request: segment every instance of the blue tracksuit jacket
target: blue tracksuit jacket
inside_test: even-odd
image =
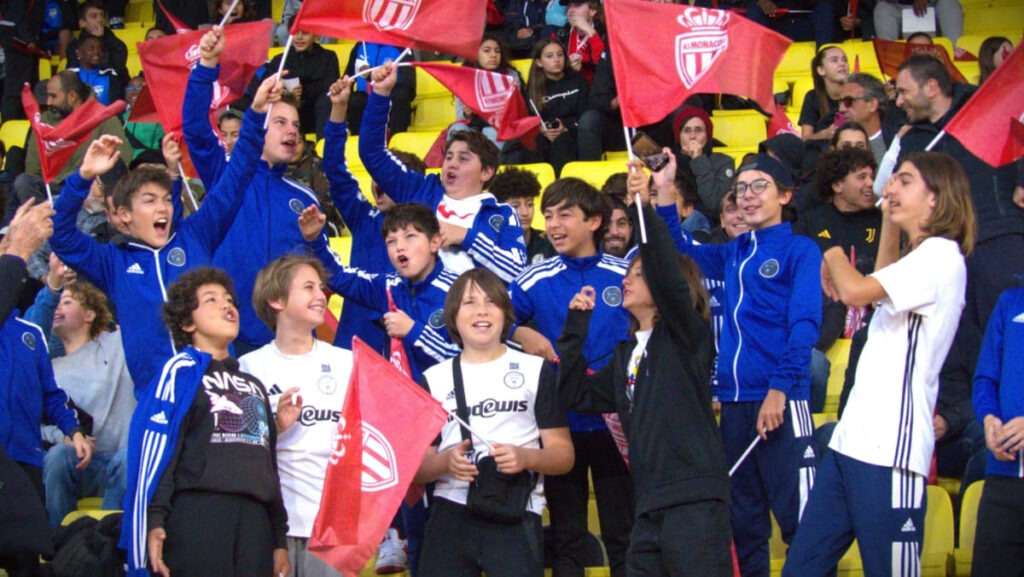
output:
[[[287,165],[271,166],[261,160],[248,170],[249,182],[245,195],[245,201],[214,256],[213,264],[227,271],[234,281],[239,300],[240,330],[238,339],[251,345],[261,346],[273,340],[273,333],[255,314],[251,299],[257,273],[273,260],[305,245],[297,224],[298,215],[308,206],[319,203],[311,190],[295,181],[284,177]],[[183,109],[183,131],[195,165],[204,183],[208,186],[220,180],[220,174],[236,162],[237,145],[228,163],[209,122],[208,109],[212,99],[213,83],[217,78],[220,68],[210,68],[197,64],[189,78]]]
[[[458,276],[444,267],[440,259],[436,259],[435,267],[424,280],[413,283],[397,274],[373,274],[351,267],[343,267],[325,241],[321,239],[309,244],[315,254],[324,264],[328,276],[327,285],[331,290],[341,295],[347,300],[355,301],[383,315],[389,308],[387,294],[389,288],[396,306],[415,321],[413,328],[403,339],[410,361],[411,377],[418,383],[423,372],[431,366],[459,354],[462,350],[451,341],[444,320],[444,305],[449,289]]]
[[[364,112],[359,141],[359,154],[364,165],[377,184],[397,202],[417,202],[436,209],[445,193],[440,177],[435,174],[423,175],[410,171],[386,150],[386,130],[391,98],[371,94]],[[511,282],[526,266],[526,248],[521,226],[514,210],[509,206],[487,197],[483,202],[471,228],[467,232],[461,246],[477,266],[485,267],[493,272],[506,283]]]
[[[262,150],[264,115],[249,110],[246,114],[239,140],[235,148],[235,160],[226,167],[225,177],[211,189],[198,211],[188,218],[174,222],[171,235],[166,245],[158,249],[130,237],[119,237],[104,246],[75,227],[76,216],[89,191],[91,181],[86,181],[76,172],[69,176],[62,193],[55,202],[54,233],[51,242],[54,252],[66,263],[102,290],[115,302],[120,318],[126,361],[136,389],[136,394],[158,374],[165,361],[175,353],[172,338],[160,319],[160,308],[166,299],[166,288],[186,271],[212,262],[213,256],[239,211]]]
[[[820,252],[813,240],[793,233],[791,225],[786,222],[762,230],[748,232],[723,245],[680,245],[681,251],[694,259],[705,276],[725,283],[723,308],[725,316],[719,339],[718,380],[712,393],[724,402],[762,401],[770,388],[786,393],[787,400],[809,400],[810,381],[809,370],[811,350],[818,339],[821,319]]]
[[[349,262],[351,267],[371,273],[394,273],[382,235],[384,214],[368,201],[361,192],[357,182],[348,171],[344,154],[347,137],[346,122],[337,123],[328,121],[325,127],[324,159],[323,168],[330,184],[331,199],[341,215],[353,238]],[[347,349],[351,347],[352,336],[357,335],[377,352],[384,351],[387,344],[386,333],[377,322],[382,316],[381,312],[364,306],[352,300],[346,300],[343,305],[342,312],[334,342],[335,346]]]
[[[15,461],[42,468],[44,454],[40,429],[44,415],[68,436],[79,425],[76,413],[68,407],[68,396],[56,384],[44,335],[39,327],[17,317],[17,311],[13,311],[0,328],[0,441],[7,452]]]
[[[977,362],[973,385],[973,402],[977,419],[983,423],[986,415],[996,415],[1004,424],[1015,418],[1024,416],[1024,357],[1021,353],[1024,349],[1024,287],[1006,290],[1000,297],[990,318]],[[1024,478],[1024,451],[1019,451],[1014,461],[999,461],[989,452],[986,474]]]
[[[622,307],[622,280],[628,267],[627,261],[605,253],[600,253],[591,257],[573,258],[559,255],[530,266],[510,284],[509,290],[517,324],[523,324],[532,320],[540,331],[554,346],[562,333],[571,299],[584,286],[593,286],[596,292],[596,300],[584,349],[589,369],[596,371],[611,360],[616,344],[628,338],[629,315]],[[576,431],[600,430],[606,428],[601,415],[570,413],[570,428]]]

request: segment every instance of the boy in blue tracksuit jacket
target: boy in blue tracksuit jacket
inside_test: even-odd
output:
[[[984,488],[979,506],[972,571],[976,575],[1018,575],[1024,572],[1024,561],[1019,546],[1024,533],[1024,445],[1021,441],[1024,428],[1024,348],[1024,288],[1014,288],[1002,293],[989,319],[973,382],[973,400],[976,417],[984,426],[989,454]]]
[[[816,455],[813,446],[813,424],[809,407],[811,350],[818,338],[821,313],[820,252],[813,240],[793,233],[791,224],[783,220],[785,207],[793,200],[791,175],[776,159],[760,154],[754,162],[738,168],[733,194],[751,230],[724,245],[680,245],[680,251],[694,259],[707,278],[725,282],[723,309],[726,317],[719,337],[717,377],[712,393],[722,402],[721,429],[728,463],[735,464],[757,434],[763,439],[732,477],[732,520],[737,556],[744,575],[768,575],[770,564],[767,544],[771,534],[769,505],[779,523],[785,542],[790,543],[813,482]],[[670,222],[674,207],[658,207],[663,218]],[[675,169],[674,157],[665,170]]]
[[[373,274],[394,272],[381,235],[384,215],[380,206],[382,201],[378,198],[378,207],[371,204],[361,192],[358,183],[348,170],[345,155],[345,146],[348,134],[345,120],[352,82],[346,78],[331,86],[329,95],[332,103],[331,115],[325,127],[324,158],[323,168],[329,182],[331,198],[353,237],[349,261],[351,267]],[[335,346],[347,349],[351,347],[352,336],[357,335],[377,352],[384,351],[387,344],[386,334],[380,326],[382,312],[362,305],[354,300],[345,300],[334,342]]]
[[[483,191],[494,175],[498,166],[498,151],[495,145],[480,133],[473,131],[464,131],[449,136],[441,175],[422,175],[411,172],[388,152],[386,145],[386,129],[390,105],[390,94],[397,79],[397,67],[387,63],[380,72],[386,76],[376,79],[363,116],[359,142],[359,155],[369,174],[397,202],[418,202],[436,211],[443,235],[444,248],[440,254],[447,268],[457,273],[479,266],[489,269],[506,283],[510,282],[524,269],[526,262],[526,248],[521,226],[514,210]]]
[[[326,266],[328,288],[345,298],[382,313],[388,334],[403,339],[408,352],[413,379],[419,379],[424,369],[459,354],[460,348],[451,341],[444,321],[444,307],[448,291],[458,275],[446,269],[437,254],[441,239],[437,222],[430,210],[416,203],[400,203],[388,211],[382,228],[391,261],[399,273],[375,274],[341,265],[320,233],[324,218],[314,206],[306,209],[299,221],[313,254]],[[397,310],[389,313],[389,291]]]
[[[55,202],[54,233],[51,242],[54,252],[66,263],[106,293],[122,312],[120,319],[126,359],[137,393],[157,374],[165,361],[176,352],[171,337],[159,317],[159,309],[165,299],[166,287],[185,271],[209,263],[239,211],[262,145],[264,115],[255,109],[247,112],[234,156],[236,160],[228,166],[224,178],[212,188],[198,212],[179,222],[174,222],[169,204],[154,210],[149,207],[161,205],[161,195],[170,196],[171,185],[165,171],[157,169],[139,169],[128,175],[113,199],[119,214],[128,219],[129,234],[102,245],[75,228],[75,218],[88,193],[92,178],[108,170],[113,161],[109,156],[109,147],[120,140],[108,136],[92,144],[80,170],[67,178],[65,190]],[[270,87],[261,85],[260,105],[265,109]]]
[[[213,265],[227,271],[234,281],[240,300],[238,304],[241,322],[239,336],[234,345],[237,356],[268,343],[273,339],[273,334],[255,314],[251,297],[256,275],[268,262],[304,244],[295,220],[306,206],[318,203],[316,196],[310,189],[284,176],[288,164],[294,156],[298,142],[303,136],[298,123],[298,101],[287,96],[272,107],[260,161],[248,169],[249,184],[245,193],[245,201],[214,256]],[[237,144],[229,162],[209,122],[208,112],[213,93],[213,84],[219,76],[218,58],[211,58],[209,62],[199,61],[189,77],[182,114],[184,136],[198,173],[208,189],[221,179],[221,174],[236,160]],[[220,34],[218,28],[210,34]]]
[[[552,346],[561,334],[570,301],[585,285],[593,287],[597,296],[583,352],[589,369],[596,371],[611,360],[617,343],[628,337],[629,315],[622,307],[622,281],[628,266],[627,261],[602,252],[599,248],[611,213],[611,207],[596,189],[579,179],[563,178],[548,186],[543,195],[541,206],[545,219],[546,236],[559,254],[529,267],[513,281],[509,288],[516,323],[510,332],[512,339],[522,344],[527,352],[544,356],[551,360],[557,355]],[[557,555],[552,564],[556,572],[582,570],[587,527],[588,469],[594,480],[594,488],[601,519],[601,534],[613,573],[624,569],[633,515],[631,477],[601,415],[569,413],[569,423],[576,456],[574,467],[567,475],[545,477],[545,485]],[[532,320],[540,334],[522,325]]]

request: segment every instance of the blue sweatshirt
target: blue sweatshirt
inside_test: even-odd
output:
[[[368,201],[359,188],[358,183],[348,171],[345,156],[345,146],[347,139],[347,128],[345,122],[337,123],[328,121],[325,127],[325,139],[323,157],[330,160],[322,165],[330,185],[331,198],[353,236],[349,262],[350,266],[370,273],[394,273],[382,235],[384,214]],[[345,300],[334,342],[335,346],[350,350],[352,337],[357,335],[377,352],[384,351],[387,344],[386,333],[378,323],[383,313],[350,300]]]
[[[17,317],[17,311],[13,311],[0,328],[0,441],[7,452],[15,461],[42,468],[44,454],[40,429],[44,415],[70,437],[79,425],[76,414],[68,405],[68,397],[56,384],[43,332],[39,327]]]
[[[810,383],[809,368],[812,349],[818,338],[821,319],[821,297],[820,278],[821,252],[811,238],[794,234],[788,221],[778,225],[746,233],[723,245],[683,245],[680,251],[695,259],[705,277],[725,282],[722,306],[725,314],[718,345],[717,383],[711,392],[722,402],[761,402],[770,388],[786,393],[787,400],[809,400]]]
[[[189,217],[173,224],[170,238],[164,247],[154,248],[138,240],[123,236],[103,245],[77,229],[75,222],[78,211],[88,194],[92,182],[84,180],[77,171],[68,177],[61,195],[55,201],[54,232],[51,242],[53,250],[66,263],[106,293],[119,311],[126,361],[138,395],[139,391],[158,374],[165,361],[176,353],[171,336],[160,318],[160,309],[166,298],[166,288],[187,270],[212,263],[213,256],[239,211],[262,150],[264,115],[248,110],[245,116],[239,140],[235,148],[235,161],[228,164],[224,177],[210,191],[198,211]]]
[[[328,288],[346,298],[383,314],[389,310],[387,293],[389,289],[397,308],[413,319],[415,325],[403,339],[410,360],[411,378],[419,383],[422,372],[433,365],[459,354],[462,350],[452,342],[445,325],[444,314],[445,300],[452,284],[459,276],[445,269],[439,257],[431,273],[423,281],[411,282],[396,273],[384,274],[371,274],[365,271],[341,265],[325,240],[319,239],[309,245],[326,268]]]
[[[986,416],[995,415],[1005,424],[1015,418],[1024,417],[1024,357],[1021,353],[1024,349],[1024,288],[1014,288],[1002,293],[990,317],[980,353],[978,357],[973,384],[973,404],[978,421],[983,423]],[[998,461],[990,451],[986,471],[987,475],[993,475],[1024,478],[1024,451],[1019,451],[1014,461]]]
[[[238,339],[251,345],[261,346],[273,340],[274,334],[257,316],[252,305],[252,293],[257,273],[274,259],[304,246],[304,240],[297,224],[298,215],[311,204],[319,205],[316,195],[302,184],[283,176],[288,166],[283,164],[272,167],[260,159],[256,164],[249,166],[245,200],[225,237],[214,255],[213,264],[225,270],[233,278],[239,299],[240,327]],[[183,131],[196,168],[207,187],[220,180],[220,171],[224,171],[237,161],[237,144],[228,163],[209,122],[208,111],[212,98],[213,82],[217,79],[219,68],[210,68],[197,64],[190,75],[183,108]]]
[[[585,285],[594,287],[596,294],[595,307],[591,315],[590,329],[585,342],[583,352],[590,370],[596,371],[611,360],[617,343],[629,337],[629,314],[622,307],[622,281],[628,267],[627,261],[605,253],[599,253],[591,257],[575,258],[559,255],[530,266],[512,282],[509,288],[516,324],[524,324],[532,320],[541,334],[555,346],[564,326],[570,301]],[[577,431],[589,431],[606,429],[601,415],[570,413],[570,429]]]
[[[418,202],[436,210],[445,195],[445,190],[437,174],[424,175],[413,172],[389,153],[386,147],[386,131],[391,98],[371,93],[363,115],[359,143],[359,153],[364,166],[382,190],[386,190],[396,202]],[[506,283],[511,282],[526,266],[526,247],[522,229],[515,211],[509,206],[497,201],[489,194],[483,201],[461,245],[461,249],[467,253],[475,265],[489,269]]]

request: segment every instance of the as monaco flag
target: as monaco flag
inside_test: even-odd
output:
[[[181,114],[187,81],[191,70],[200,58],[199,41],[208,30],[197,30],[164,37],[139,44],[139,54],[148,87],[160,87],[150,92],[160,120],[166,132],[181,132]],[[269,47],[272,21],[263,20],[258,22],[235,24],[224,27],[225,48],[220,58],[221,69],[218,81],[214,85],[214,96],[210,106],[212,112],[224,107],[242,96],[257,69],[265,63]]]
[[[55,178],[74,153],[91,135],[94,129],[108,119],[124,111],[126,105],[123,100],[118,100],[106,107],[94,98],[90,98],[55,126],[43,123],[37,102],[30,86],[27,82],[23,87],[21,96],[24,109],[36,136],[35,140],[40,161],[43,180],[48,184]]]
[[[767,132],[767,137],[771,138],[780,134],[789,133],[797,136],[801,136],[800,130],[796,127],[785,113],[784,109],[779,106],[772,115],[769,122]]]
[[[292,35],[299,30],[311,33],[434,51],[457,55],[475,61],[486,20],[486,1],[421,0],[304,0],[291,28]]]
[[[969,83],[963,75],[955,66],[945,48],[941,45],[912,44],[900,41],[892,41],[875,38],[873,44],[882,74],[892,79],[896,78],[899,66],[907,59],[914,54],[929,54],[937,58],[944,64],[954,83]]]
[[[643,0],[606,0],[605,5],[610,49],[624,125],[634,127],[655,123],[663,119],[693,93],[730,93],[753,99],[768,113],[775,109],[772,91],[774,72],[792,41],[735,13],[682,5],[655,3]]]
[[[512,76],[485,70],[439,63],[415,62],[411,65],[421,68],[445,86],[468,107],[497,130],[497,139],[502,142],[522,138],[532,140],[539,129],[541,121],[540,117],[528,115],[524,99],[519,89],[517,82]]]
[[[352,341],[353,365],[349,386],[327,470],[321,503],[308,549],[345,576],[356,577],[376,550],[421,462],[427,448],[440,431],[447,418],[447,413],[435,399],[357,337]]]
[[[1024,156],[1024,67],[1024,52],[1019,44],[943,129],[952,135],[971,152],[993,167],[1004,165]]]

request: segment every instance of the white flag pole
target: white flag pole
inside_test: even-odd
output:
[[[290,34],[286,42],[277,73],[277,78],[276,82],[281,82],[281,75],[284,69],[287,57],[291,48],[294,36]],[[263,128],[266,130],[268,126],[271,112],[274,104],[270,102],[264,122]]]
[[[53,201],[50,184],[50,183],[46,181],[44,185],[48,200],[51,204],[52,206]]]
[[[754,439],[748,447],[729,471],[730,478],[742,464],[749,455],[760,441],[761,439],[760,435],[756,435]]]
[[[180,177],[194,211],[197,211],[199,207],[189,183],[186,175],[183,169],[182,163],[178,160],[177,166]]]
[[[639,193],[637,193],[634,200],[637,206],[638,212],[638,225],[640,230],[641,242],[646,245],[648,241],[647,238],[645,222],[641,204],[641,199]],[[630,160],[635,160],[636,157],[632,147],[630,129],[623,123],[623,129],[628,155]],[[630,168],[631,172],[634,169]]]
[[[236,6],[240,0],[234,0],[231,5],[229,9],[225,12],[218,26],[222,28],[227,24],[231,14]]]
[[[494,447],[486,440],[476,432],[463,420],[454,412],[448,410],[448,414],[462,426],[466,428],[469,432],[483,443],[487,447],[489,451],[494,451]]]

